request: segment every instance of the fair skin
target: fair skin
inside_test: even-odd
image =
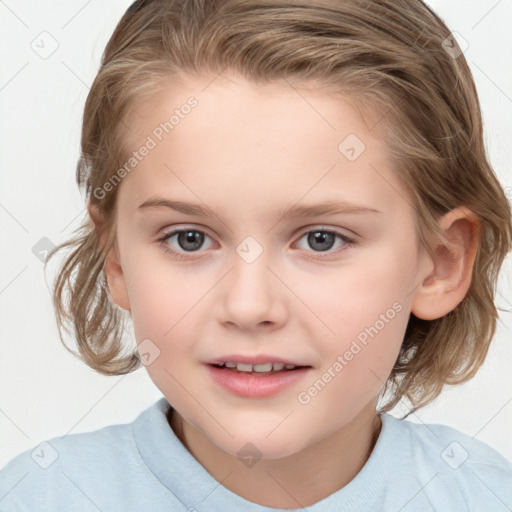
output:
[[[374,137],[348,100],[337,99],[323,91],[292,88],[285,83],[257,86],[240,78],[219,76],[214,81],[195,78],[169,88],[138,108],[130,123],[129,141],[135,150],[171,112],[193,95],[199,103],[122,181],[117,191],[117,246],[108,255],[105,266],[109,289],[115,302],[132,314],[137,343],[149,338],[161,353],[147,368],[149,375],[175,409],[170,425],[195,458],[225,487],[250,501],[275,508],[298,508],[313,504],[349,483],[366,463],[382,424],[376,413],[377,397],[396,360],[410,313],[427,320],[444,316],[461,302],[469,287],[476,248],[474,241],[478,223],[470,211],[462,207],[450,212],[439,221],[454,245],[451,253],[440,248],[434,260],[416,247],[414,210],[394,173],[385,143]],[[204,362],[231,354],[271,354],[309,366],[303,377],[288,388],[267,398],[248,398],[233,395],[213,382]],[[306,405],[296,398],[322,376],[365,328],[372,325],[396,303],[401,309]],[[331,200],[343,200],[376,209],[378,213],[329,213],[312,217],[282,218],[283,208],[324,203]],[[203,217],[166,208],[138,208],[144,201],[156,197],[207,205],[217,215]],[[335,236],[332,247],[322,252],[306,235],[328,228],[356,241],[352,246]],[[162,242],[157,239],[175,229],[205,231],[202,245],[192,251],[176,236]],[[349,161],[337,146],[350,134],[356,134],[367,148],[355,161]],[[264,251],[250,264],[237,253],[237,246],[250,235]],[[249,468],[236,455],[248,441],[257,447],[263,458]],[[88,208],[99,229],[101,220],[94,207]],[[182,254],[184,260],[164,251],[165,247]]]

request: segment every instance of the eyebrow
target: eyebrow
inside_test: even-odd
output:
[[[366,206],[338,200],[339,201],[326,201],[318,204],[310,205],[293,205],[285,209],[280,212],[280,218],[284,219],[307,218],[333,214],[350,214],[383,213],[379,210]],[[203,217],[219,217],[209,206],[157,197],[152,197],[137,207],[138,210],[157,209],[171,209],[185,214]]]

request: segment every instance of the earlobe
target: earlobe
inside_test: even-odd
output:
[[[125,278],[120,261],[118,250],[116,241],[107,254],[104,264],[104,271],[109,291],[114,302],[120,307],[130,311],[130,305],[126,285]],[[101,233],[100,238],[100,244],[103,246],[106,242],[108,231],[102,229],[104,221],[96,204],[89,203],[87,209],[97,232]]]
[[[119,261],[119,257],[117,248],[117,244],[114,244],[107,255],[105,260],[104,269],[109,290],[113,300],[117,305],[126,310],[130,311],[130,305],[126,285],[125,278],[122,267]]]
[[[472,274],[478,246],[480,228],[478,217],[465,206],[451,211],[444,216],[439,223],[445,234],[446,240],[438,240],[434,252],[434,269],[427,275],[422,277],[423,280],[416,290],[412,302],[411,311],[416,317],[426,320],[433,320],[444,316],[455,309],[466,295],[471,284]]]

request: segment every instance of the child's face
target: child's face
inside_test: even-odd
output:
[[[257,86],[241,80],[218,77],[212,83],[191,81],[155,97],[150,105],[141,106],[129,123],[134,151],[147,143],[148,153],[119,185],[117,218],[119,255],[122,273],[108,281],[117,304],[131,309],[137,342],[142,345],[150,376],[175,409],[209,441],[233,455],[247,442],[252,442],[269,459],[296,453],[360,418],[373,419],[377,395],[391,371],[403,339],[416,288],[432,269],[431,261],[417,252],[414,211],[394,173],[384,143],[375,139],[348,102],[321,92],[310,92],[285,85]],[[209,362],[229,360],[232,355],[251,358],[261,355],[269,362],[284,360],[308,368],[285,375],[286,386],[278,386],[275,376],[254,376],[243,391],[245,375],[235,377],[233,370],[213,369]],[[320,205],[333,201],[362,205],[379,212],[323,214],[282,218],[284,209]],[[216,212],[215,216],[179,212],[167,207],[139,208],[149,200],[188,202]],[[156,130],[177,110],[173,131]],[[175,235],[163,242],[157,240],[177,229],[192,231],[188,237]],[[326,228],[354,240],[353,245],[323,232]],[[197,99],[196,107],[181,109],[191,95]],[[274,386],[267,395],[260,390],[266,379]],[[222,377],[239,391],[218,384]]]

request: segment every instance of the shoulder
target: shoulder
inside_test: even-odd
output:
[[[134,427],[147,432],[151,429],[151,419],[157,407],[164,404],[158,403],[144,411],[131,423],[111,425],[91,432],[70,434],[48,439],[16,456],[0,470],[0,511],[56,510],[71,509],[76,511],[101,509],[108,510],[129,510],[137,496],[143,495],[141,487],[144,483],[151,492],[153,483],[140,455],[134,435]],[[114,489],[123,490],[116,493]]]
[[[92,461],[98,458],[114,458],[130,442],[131,424],[122,424],[112,425],[90,432],[69,434],[48,439],[16,456],[1,470],[3,475],[5,471],[17,468],[30,469],[33,465],[43,469],[48,469],[56,463],[59,465],[73,463],[79,460],[83,462],[87,460]]]
[[[398,425],[402,433],[407,435],[415,449],[417,454],[436,463],[442,461],[448,468],[455,469],[463,468],[466,470],[475,469],[480,466],[485,466],[510,475],[512,470],[512,463],[492,447],[485,443],[468,435],[457,429],[445,425],[437,424],[416,423],[412,421],[392,418],[392,421]]]
[[[459,496],[470,510],[512,510],[512,463],[492,447],[454,428],[445,425],[418,423],[408,420],[402,420],[388,415],[384,415],[388,427],[394,434],[391,438],[407,447],[412,470],[423,475],[423,481],[429,481],[430,494]]]
[[[65,494],[73,495],[84,481],[93,474],[99,475],[119,468],[122,451],[126,457],[127,447],[131,444],[130,425],[111,425],[93,432],[71,434],[48,439],[16,456],[0,470],[0,511],[11,509],[3,507],[9,502],[20,506],[14,510],[25,510],[20,504],[40,503],[50,495]]]

